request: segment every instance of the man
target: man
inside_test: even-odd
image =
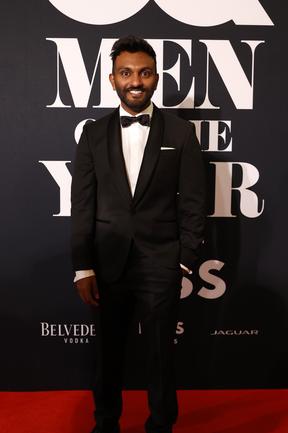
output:
[[[201,154],[193,126],[189,123],[159,110],[150,100],[158,84],[155,52],[145,40],[129,35],[115,42],[111,54],[113,66],[109,79],[121,102],[120,107],[107,116],[84,126],[77,151],[72,186],[72,252],[76,286],[83,301],[92,306],[99,306],[99,327],[97,336],[101,361],[93,391],[96,405],[96,426],[92,433],[118,433],[122,406],[121,392],[124,351],[129,326],[136,308],[141,318],[142,332],[146,339],[148,396],[150,415],[145,424],[146,433],[170,433],[177,417],[177,403],[174,376],[173,354],[178,302],[180,295],[182,277],[193,268],[202,239],[205,215],[205,184]]]

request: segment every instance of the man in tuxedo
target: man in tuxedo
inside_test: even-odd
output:
[[[173,354],[178,302],[180,298],[182,276],[191,272],[197,257],[197,252],[202,241],[205,216],[205,185],[203,164],[194,128],[190,123],[161,111],[150,100],[157,86],[156,56],[153,48],[144,40],[130,35],[115,42],[111,55],[113,66],[109,79],[120,100],[120,106],[110,114],[94,122],[85,125],[77,150],[72,185],[72,255],[76,287],[83,301],[96,309],[99,316],[99,327],[97,335],[99,360],[94,389],[96,426],[92,433],[120,433],[119,421],[122,409],[122,376],[125,347],[129,326],[136,309],[140,316],[142,333],[146,340],[148,397],[150,414],[145,424],[146,433],[170,433],[177,417],[177,403],[174,374]]]

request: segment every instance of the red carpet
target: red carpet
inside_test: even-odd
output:
[[[288,390],[243,390],[241,391],[179,391],[179,419],[174,433],[288,433]],[[89,433],[93,426],[93,403],[91,393],[84,391],[60,391],[56,392],[0,392],[0,433]],[[122,420],[122,433],[144,433],[143,424],[147,413],[146,394],[142,391],[126,391],[124,395],[124,412]]]

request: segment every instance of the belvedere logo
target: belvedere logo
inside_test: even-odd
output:
[[[41,337],[60,337],[64,339],[65,344],[86,344],[90,342],[90,337],[95,337],[96,335],[95,324],[91,323],[92,324],[77,323],[61,324],[44,322],[40,322],[41,328]]]

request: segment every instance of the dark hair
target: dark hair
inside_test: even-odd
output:
[[[124,51],[131,52],[129,53],[143,52],[147,54],[152,57],[155,63],[155,70],[156,68],[156,54],[154,50],[150,44],[145,40],[139,37],[132,35],[128,35],[117,40],[113,45],[112,50],[110,54],[113,64],[113,69],[116,57],[120,55]]]

